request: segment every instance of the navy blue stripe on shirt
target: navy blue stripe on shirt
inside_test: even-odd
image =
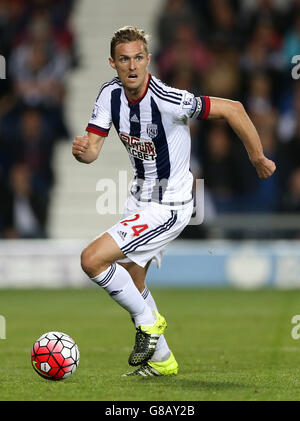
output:
[[[171,96],[176,99],[182,99],[182,93],[178,92],[177,92],[174,90],[169,90],[167,91],[162,88],[157,82],[156,83],[152,77],[151,77],[150,81],[151,85],[155,87],[160,93]]]
[[[86,126],[86,131],[89,132],[96,134],[103,137],[107,137],[108,133],[109,133],[109,129],[106,129],[96,125],[89,123],[87,127]]]
[[[100,131],[108,133],[109,131],[109,129],[103,128],[99,126],[89,123],[88,122],[88,127],[94,128],[99,130]]]
[[[177,105],[178,105],[182,102],[180,100],[170,99],[170,97],[168,96],[163,96],[163,94],[159,94],[151,84],[149,84],[149,89],[159,98],[167,102]]]
[[[96,99],[96,103],[99,98],[99,97],[105,88],[112,85],[117,84],[120,86],[122,86],[122,85],[118,77],[116,77],[109,82],[104,83],[101,87],[98,95]]]
[[[175,101],[179,104],[181,103],[181,97],[178,97],[174,95],[171,93],[166,92],[162,90],[158,90],[160,89],[150,81],[150,82],[149,86],[158,94],[164,96],[162,97],[166,97]]]
[[[116,88],[118,89],[113,90],[111,94],[111,109],[112,121],[116,130],[119,136],[120,128],[120,119],[121,99],[121,88]]]
[[[140,114],[140,110],[139,103],[136,103],[136,104],[129,107],[130,109],[129,119],[130,121],[130,136],[133,136],[140,140],[141,133]],[[135,167],[137,172],[137,178],[140,179],[144,180],[145,178],[145,171],[142,159],[134,158]]]
[[[101,88],[100,93],[101,95],[101,93],[106,87],[116,84],[120,86],[122,86],[122,84],[119,79],[119,77],[118,79],[117,77],[113,79],[109,82],[103,84]]]
[[[152,139],[155,146],[157,156],[156,158],[157,178],[160,180],[165,179],[167,180],[170,176],[170,169],[171,171],[170,163],[169,150],[166,136],[163,124],[162,123],[162,119],[161,114],[155,101],[151,96],[152,125],[153,124],[157,126],[157,136]]]

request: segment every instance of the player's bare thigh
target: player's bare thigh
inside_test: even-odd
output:
[[[126,257],[110,234],[105,233],[93,241],[85,248],[81,254],[81,264],[82,268],[87,275],[92,278],[97,276],[104,271],[113,263],[117,260],[122,259]]]

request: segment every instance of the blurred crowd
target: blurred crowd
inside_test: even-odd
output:
[[[191,168],[195,178],[205,179],[205,205],[206,219],[222,213],[247,213],[260,212],[294,213],[300,211],[300,78],[300,25],[300,0],[164,0],[164,5],[158,20],[155,34],[157,50],[154,56],[157,75],[168,84],[201,95],[223,97],[241,101],[244,105],[259,133],[266,156],[276,161],[277,170],[273,177],[264,181],[259,180],[242,144],[230,127],[222,120],[191,121],[192,139],[192,153]],[[47,237],[48,209],[55,177],[52,159],[56,142],[71,137],[64,106],[67,92],[66,77],[79,63],[77,44],[72,24],[72,14],[77,0],[0,0],[0,54],[6,58],[6,79],[0,79],[0,238],[34,238]]]
[[[158,50],[155,56],[156,71],[162,80],[168,84],[201,95],[230,98],[242,102],[259,133],[266,156],[276,162],[277,170],[273,177],[264,181],[259,180],[242,143],[224,121],[218,120],[192,123],[192,171],[196,178],[203,178],[205,183],[205,201],[210,214],[230,213],[277,212],[300,212],[300,79],[300,68],[296,67],[300,60],[300,0],[212,0],[208,1],[190,0],[166,0],[157,25]]]
[[[66,120],[64,107],[66,95],[66,75],[78,66],[78,55],[75,36],[71,23],[71,18],[75,0],[0,0],[0,55],[4,56],[6,61],[6,79],[0,80],[0,238],[47,238],[47,222],[51,189],[55,180],[53,169],[53,152],[56,142],[70,137],[68,124]]]

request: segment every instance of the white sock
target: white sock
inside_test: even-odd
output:
[[[159,362],[164,361],[169,358],[171,352],[169,348],[164,335],[161,335],[157,343],[155,351],[151,359],[151,361],[155,362]],[[147,287],[146,286],[144,290],[141,294],[145,301],[151,308],[156,310],[157,312],[158,310],[155,301],[151,293]]]
[[[128,271],[120,265],[114,262],[112,265],[99,275],[90,279],[96,283],[107,291],[113,300],[128,311],[134,320],[136,326],[143,325],[151,325],[155,323],[156,317],[152,309],[145,301],[136,287]]]

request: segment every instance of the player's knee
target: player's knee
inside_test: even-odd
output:
[[[90,254],[87,249],[84,249],[81,254],[81,266],[83,271],[84,271],[88,276],[91,269],[91,258]]]
[[[95,256],[95,254],[87,247],[82,251],[81,256],[81,266],[84,272],[90,277],[94,277],[101,273],[103,269],[102,268],[102,263],[100,258]]]

